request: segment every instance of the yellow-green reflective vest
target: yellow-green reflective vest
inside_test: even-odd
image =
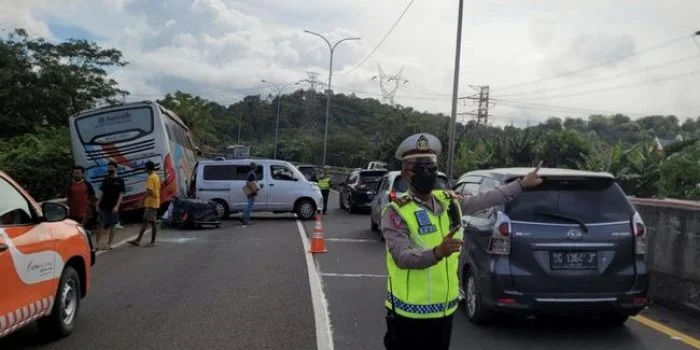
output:
[[[403,269],[398,267],[387,248],[386,261],[388,274],[387,287],[388,296],[385,302],[386,307],[395,311],[398,315],[415,319],[424,319],[446,317],[455,312],[458,307],[459,297],[459,285],[458,268],[460,252],[456,252],[432,266],[424,269]],[[411,246],[418,249],[432,249],[440,244],[450,230],[449,206],[452,199],[442,190],[437,190],[432,193],[443,208],[442,214],[438,216],[415,202],[405,195],[390,204],[402,218],[410,234]],[[460,229],[453,237],[462,239],[464,229]],[[461,226],[461,206],[457,205]]]
[[[330,181],[331,181],[330,177],[324,177],[320,179],[319,178],[318,184],[320,189],[322,190],[326,190],[330,189],[331,186]]]

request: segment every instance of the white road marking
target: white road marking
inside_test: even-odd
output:
[[[126,244],[130,241],[135,239],[138,237],[138,233],[129,237],[112,245],[112,248],[118,248]],[[102,250],[101,251],[97,251],[96,254],[98,256],[105,253],[107,253],[110,251]],[[144,236],[151,233],[151,229],[148,229],[144,232]]]
[[[334,350],[333,336],[328,309],[328,304],[323,291],[322,281],[316,266],[313,260],[312,253],[309,253],[310,248],[307,234],[301,221],[297,219],[296,221],[300,237],[302,241],[307,268],[311,293],[311,297],[314,311],[314,317],[316,329],[317,350]]]
[[[360,277],[384,278],[388,277],[386,276],[388,275],[376,274],[358,274],[338,273],[320,273],[321,276],[336,277],[351,277],[355,278]]]
[[[360,239],[340,238],[325,238],[326,241],[336,242],[357,243],[377,243],[377,239]]]

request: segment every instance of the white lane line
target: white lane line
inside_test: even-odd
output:
[[[360,239],[340,238],[324,238],[325,241],[337,242],[358,243],[377,243],[377,239]]]
[[[301,221],[297,219],[296,221],[300,237],[302,241],[307,267],[312,301],[314,312],[314,317],[316,329],[317,350],[334,350],[333,336],[328,309],[328,304],[323,291],[322,281],[316,266],[313,260],[312,253],[309,253],[310,248],[307,234]]]
[[[135,239],[138,237],[138,233],[127,238],[112,245],[113,249],[118,248],[126,244],[130,241]],[[110,251],[102,250],[96,252],[96,256],[98,256],[105,253],[107,253]],[[148,229],[144,232],[144,236],[148,234],[150,234],[151,231],[152,230]],[[107,240],[108,238],[108,233],[107,235]]]
[[[374,274],[358,274],[338,273],[320,273],[321,276],[328,277],[350,277],[354,278],[363,277],[382,278],[386,278],[387,276],[388,275]]]

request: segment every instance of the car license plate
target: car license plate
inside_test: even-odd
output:
[[[597,269],[598,261],[597,256],[597,252],[550,252],[550,268],[553,270],[593,270]]]

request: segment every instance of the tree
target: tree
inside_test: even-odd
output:
[[[161,105],[171,110],[181,118],[191,131],[196,141],[206,147],[211,148],[215,147],[217,143],[216,136],[213,135],[212,124],[212,108],[216,106],[198,96],[194,96],[177,90],[174,94],[166,94],[165,98],[158,101]]]
[[[6,39],[0,39],[0,98],[3,102],[0,106],[0,137],[10,137],[33,131],[43,126],[65,126],[70,115],[94,107],[99,103],[114,103],[129,92],[119,89],[116,81],[107,77],[106,69],[110,67],[122,67],[128,64],[123,60],[121,52],[115,49],[103,49],[95,43],[84,40],[71,40],[60,43],[51,43],[42,38],[31,38],[24,29],[17,29]]]

